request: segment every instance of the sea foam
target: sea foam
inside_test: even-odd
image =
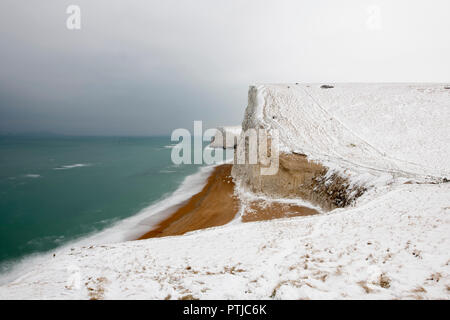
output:
[[[24,177],[29,178],[39,178],[42,176],[38,174],[27,174],[25,175],[24,176]]]
[[[91,164],[87,164],[79,163],[81,164],[76,164],[60,166],[53,169],[55,170],[65,170],[74,168],[83,167],[91,166]]]

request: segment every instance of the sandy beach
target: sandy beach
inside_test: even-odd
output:
[[[235,196],[234,191],[235,185],[232,179],[231,174],[232,164],[224,164],[215,167],[202,190],[193,196],[187,201],[174,208],[174,212],[166,219],[159,223],[157,227],[142,235],[138,240],[159,237],[181,235],[188,232],[201,229],[223,225],[228,223],[235,218],[239,211],[241,204],[240,200]],[[291,204],[256,200],[258,201],[247,202],[241,218],[241,222],[249,222],[274,219],[287,217],[312,215],[319,213],[314,209]]]
[[[143,239],[167,236],[180,235],[190,231],[223,225],[231,221],[236,215],[239,209],[239,201],[234,195],[234,184],[231,177],[232,164],[225,164],[216,167],[208,179],[204,188],[179,207],[176,211],[163,221],[154,229],[143,235],[138,239]]]

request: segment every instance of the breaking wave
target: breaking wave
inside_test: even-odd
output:
[[[87,164],[79,163],[81,164],[76,164],[60,166],[53,169],[55,170],[66,170],[75,168],[91,166],[91,164]]]

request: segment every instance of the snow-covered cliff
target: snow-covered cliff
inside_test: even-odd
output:
[[[450,149],[448,145],[450,134],[450,90],[440,84],[282,84],[250,86],[248,102],[242,126],[244,132],[252,129],[265,130],[271,136],[278,136],[278,144],[281,154],[279,164],[280,170],[273,176],[260,174],[259,165],[234,165],[233,176],[243,189],[270,196],[301,197],[327,209],[344,206],[352,202],[366,190],[380,184],[408,182],[423,183],[447,181],[450,177]],[[305,173],[305,168],[315,168]]]
[[[242,126],[244,131],[250,128],[263,128],[269,131],[278,130],[280,138],[280,151],[305,154],[311,159],[327,163],[338,163],[344,166],[358,166],[374,171],[387,171],[414,178],[427,175],[438,177],[450,175],[450,149],[443,137],[450,137],[450,90],[443,84],[337,84],[330,85],[310,84],[289,84],[287,85],[261,85],[251,86],[249,90],[249,100]]]

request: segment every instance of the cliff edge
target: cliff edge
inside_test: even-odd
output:
[[[268,136],[277,136],[277,146],[279,150],[278,171],[275,175],[260,175],[261,164],[234,164],[233,176],[239,185],[246,190],[275,197],[299,197],[328,209],[349,205],[367,190],[377,185],[391,183],[438,183],[447,180],[450,175],[450,149],[445,146],[441,137],[450,137],[450,130],[447,122],[450,117],[450,91],[445,85],[435,84],[276,84],[272,85],[257,85],[249,87],[248,102],[243,121],[241,139],[246,139],[245,133],[251,129],[267,131]],[[248,153],[249,148],[243,148],[240,152]]]

